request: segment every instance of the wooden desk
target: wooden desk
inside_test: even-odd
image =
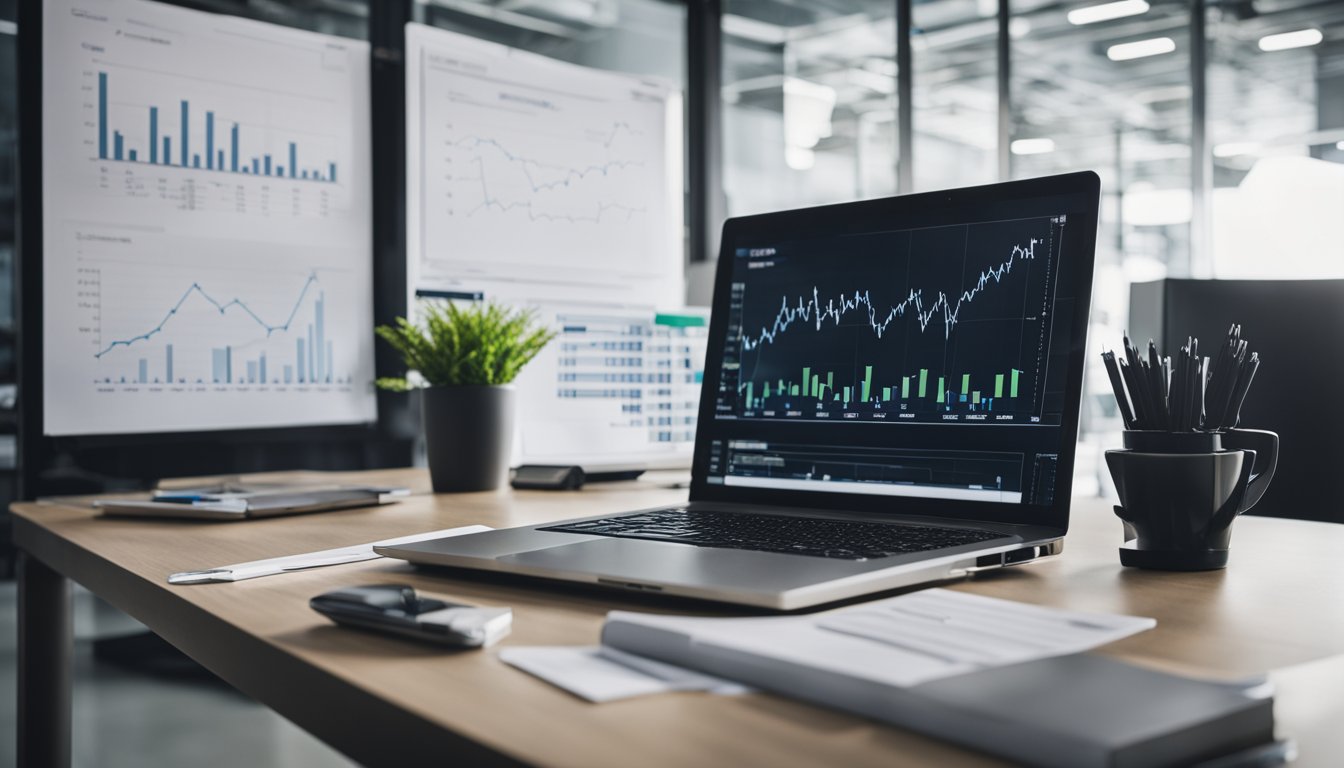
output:
[[[426,494],[427,477],[414,470],[343,476],[348,481],[409,484],[422,492],[398,506],[240,523],[216,523],[103,519],[77,504],[15,504],[15,541],[24,553],[20,590],[20,764],[53,766],[69,763],[69,577],[124,610],[229,682],[361,763],[404,766],[434,762],[571,766],[686,765],[997,765],[995,760],[887,726],[764,694],[732,698],[685,692],[592,706],[499,662],[494,652],[445,652],[395,639],[338,628],[306,607],[310,596],[341,586],[396,581],[470,602],[512,606],[516,628],[503,644],[594,644],[605,612],[613,608],[727,614],[734,609],[681,600],[416,570],[401,562],[373,561],[227,584],[169,586],[169,573],[471,524],[505,527],[637,508],[684,499],[684,493],[641,480],[571,493]],[[1224,677],[1245,676],[1344,654],[1343,525],[1246,517],[1236,523],[1231,565],[1226,571],[1178,574],[1124,570],[1117,561],[1120,524],[1100,500],[1080,500],[1062,558],[952,583],[954,589],[1073,609],[1120,612],[1157,617],[1157,628],[1106,647],[1106,654],[1174,671]],[[1344,739],[1326,715],[1344,716],[1344,664],[1323,662],[1286,675],[1280,697],[1280,729],[1301,741],[1304,765],[1327,764],[1344,752]]]

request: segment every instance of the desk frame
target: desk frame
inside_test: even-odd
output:
[[[157,600],[145,597],[140,579],[102,559],[84,564],[62,556],[52,535],[25,519],[15,518],[15,541],[19,550],[18,765],[67,768],[71,765],[72,719],[73,616],[70,579],[86,586],[117,608],[137,619],[178,649],[245,694],[276,711],[360,764],[416,765],[427,754],[449,755],[471,766],[520,766],[524,764],[508,759],[312,667],[298,667],[298,677],[292,659],[274,645],[241,631],[186,601],[177,600],[169,590]],[[324,703],[334,699],[352,704],[334,711]]]

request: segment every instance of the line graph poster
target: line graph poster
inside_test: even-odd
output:
[[[103,434],[369,422],[374,419],[368,64],[368,43],[137,0],[44,0],[44,367],[45,427],[47,434]]]
[[[732,295],[732,341],[726,346],[720,412],[740,418],[816,418],[922,422],[1047,423],[1056,417],[1044,416],[1051,325],[1065,216],[1056,216],[904,230],[740,249],[736,257]]]
[[[414,278],[420,287],[432,287],[436,277],[531,281],[562,280],[623,293],[622,299],[665,304],[679,303],[681,250],[679,134],[668,126],[681,117],[667,85],[635,77],[578,66],[441,30],[408,24],[408,228]]]

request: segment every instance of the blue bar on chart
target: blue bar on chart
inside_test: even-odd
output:
[[[327,367],[325,380],[327,383],[331,383],[333,379],[333,345],[331,341],[327,341],[326,360],[326,365]]]
[[[144,358],[140,358],[138,361],[138,382],[142,384],[148,383],[148,361]]]
[[[250,167],[241,159],[242,145],[241,124],[231,121],[227,145],[222,136],[216,143],[216,113],[213,109],[204,111],[204,149],[193,150],[190,138],[191,108],[189,99],[179,99],[180,123],[176,140],[178,147],[175,161],[173,153],[173,138],[160,120],[161,105],[147,106],[148,130],[147,146],[133,147],[126,134],[112,126],[109,113],[109,90],[111,86],[108,72],[99,71],[98,76],[98,159],[115,160],[193,168],[219,172],[227,172],[332,182],[336,180],[336,162],[328,162],[326,174],[316,168],[301,168],[298,162],[299,148],[297,141],[285,141],[289,164],[282,164],[270,154],[254,156]]]
[[[267,380],[266,361],[266,357],[264,353],[261,353],[259,357],[258,366],[259,372],[258,374],[259,382],[264,384]]]
[[[231,367],[232,363],[232,351],[231,347],[225,347],[225,381],[232,384],[232,371]]]
[[[173,348],[172,344],[167,344],[165,351],[165,359],[166,381],[170,383],[174,382],[173,357]]]
[[[99,136],[99,159],[108,159],[108,111],[107,94],[108,80],[106,72],[100,72],[98,78],[98,86],[99,90],[98,101]]]
[[[211,376],[213,383],[218,384],[225,382],[225,357],[223,349],[214,348],[212,351],[212,372]]]
[[[308,356],[306,361],[307,367],[307,377],[309,382],[317,382],[318,380],[315,372],[314,361],[315,356],[314,351],[314,328],[312,324],[308,324]]]
[[[257,382],[257,361],[247,361],[246,365],[247,367],[247,384],[253,384]]]
[[[305,383],[305,374],[304,376],[305,367],[304,363],[305,359],[305,350],[303,337],[296,339],[297,345],[297,355],[296,366],[298,373],[298,379],[299,383]]]
[[[293,379],[293,365],[283,365],[283,381],[286,385],[292,383]]]
[[[316,329],[315,340],[316,368],[314,380],[320,382],[328,381],[326,373],[329,369],[324,365],[325,361],[324,356],[327,346],[324,336],[324,314],[325,296],[324,292],[320,292],[315,304],[315,323]]]
[[[181,166],[186,168],[189,164],[189,106],[188,101],[182,100],[180,105],[181,107],[181,123],[180,138]]]

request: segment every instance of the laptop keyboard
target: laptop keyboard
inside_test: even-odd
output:
[[[1007,537],[1003,534],[980,530],[891,523],[875,523],[743,513],[677,509],[667,509],[544,527],[539,530],[615,537],[677,542],[699,546],[781,553],[849,560],[863,560],[963,546]]]

